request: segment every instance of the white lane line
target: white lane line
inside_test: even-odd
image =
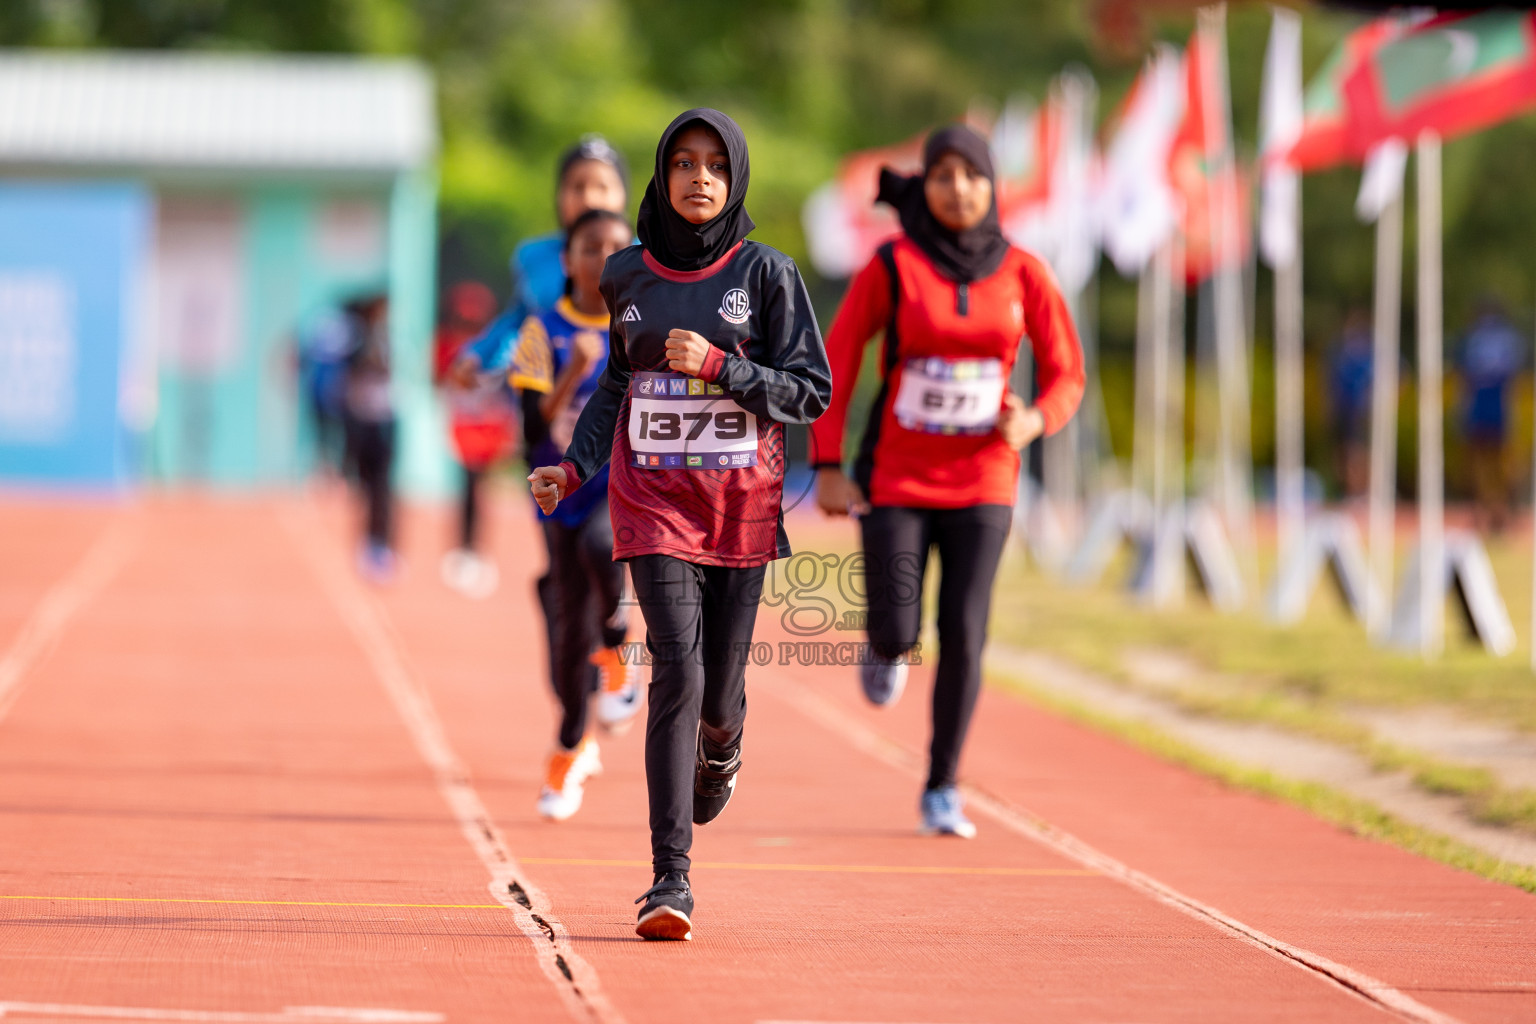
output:
[[[531,942],[538,963],[575,1019],[600,1024],[623,1024],[623,1018],[606,999],[595,971],[573,949],[566,929],[552,912],[550,900],[527,878],[475,790],[468,771],[451,746],[428,692],[413,676],[383,612],[320,543],[317,518],[301,522],[296,512],[285,511],[281,519],[366,657],[436,779],[440,791],[467,840],[491,874],[489,893],[512,913],[518,927]]]
[[[0,1017],[61,1017],[92,1020],[131,1020],[177,1022],[210,1022],[214,1024],[439,1024],[447,1019],[441,1013],[368,1008],[320,1007],[286,1007],[282,1013],[264,1012],[215,1011],[4,1001],[0,1003]]]
[[[972,786],[963,787],[970,804],[1010,830],[1032,840],[1085,867],[1098,871],[1156,900],[1237,939],[1307,971],[1349,993],[1416,1024],[1462,1024],[1457,1019],[1426,1006],[1385,982],[1273,937],[1124,864],[1029,811]],[[872,728],[811,689],[779,674],[763,687],[811,719],[852,743],[855,748],[910,776],[921,779],[925,769],[920,757]]]
[[[50,588],[0,659],[0,719],[7,714],[20,694],[29,671],[40,663],[54,648],[71,621],[105,586],[127,560],[139,537],[136,522],[125,517],[118,519],[108,527],[71,571]]]

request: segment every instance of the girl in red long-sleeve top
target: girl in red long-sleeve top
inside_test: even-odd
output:
[[[994,174],[986,141],[968,128],[953,125],[935,132],[926,142],[924,173],[907,179],[883,170],[879,198],[898,209],[904,235],[885,246],[854,279],[826,339],[834,379],[831,406],[811,429],[819,506],[830,515],[859,514],[867,565],[868,633],[872,655],[860,669],[865,696],[880,706],[898,699],[920,631],[923,579],[930,549],[937,546],[941,568],[937,621],[940,648],[935,676],[929,776],[921,802],[923,832],[974,836],[955,785],[959,756],[979,691],[993,582],[1009,529],[1023,447],[1065,425],[1079,405],[1084,385],[1082,351],[1068,309],[1046,265],[1005,241],[998,224]],[[866,340],[883,329],[882,383],[849,478],[844,472],[842,435]],[[1039,397],[1032,407],[1006,387],[1023,337],[1030,341],[1037,367]]]

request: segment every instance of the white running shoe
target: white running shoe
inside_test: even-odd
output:
[[[637,666],[627,663],[617,649],[604,647],[593,653],[588,660],[599,668],[600,681],[596,711],[597,722],[608,734],[621,734],[629,728],[643,703],[643,692],[638,676]]]
[[[499,571],[493,562],[468,549],[455,549],[445,554],[440,567],[442,580],[446,586],[465,596],[475,599],[484,599],[493,595],[499,586]]]
[[[576,813],[582,803],[585,780],[602,772],[597,742],[586,736],[575,750],[558,749],[551,754],[547,763],[545,780],[537,802],[538,813],[545,818],[556,821],[566,820]]]

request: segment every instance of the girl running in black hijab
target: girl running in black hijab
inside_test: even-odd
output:
[[[1046,265],[1009,244],[999,228],[993,167],[987,141],[967,127],[954,124],[932,133],[925,147],[924,173],[909,178],[882,171],[879,199],[897,210],[904,236],[884,246],[854,279],[828,333],[828,347],[835,369],[835,393],[828,413],[811,431],[818,467],[818,504],[830,515],[860,514],[869,601],[867,630],[874,656],[859,668],[864,693],[877,706],[894,704],[904,690],[908,658],[919,640],[925,574],[931,548],[938,551],[940,570],[936,616],[939,644],[933,691],[929,774],[920,802],[922,832],[969,837],[976,833],[956,784],[960,755],[979,693],[993,585],[1012,517],[1022,448],[1064,426],[1077,408],[1084,386],[1082,354],[1070,313]],[[844,424],[867,340],[883,330],[882,382],[849,479],[843,468]],[[1040,387],[1034,406],[1006,388],[1023,339],[1031,345]]]
[[[694,902],[688,878],[692,825],[711,822],[729,802],[742,761],[746,661],[767,562],[791,554],[781,518],[785,423],[810,423],[825,409],[831,394],[831,373],[806,289],[792,260],[772,248],[744,238],[755,227],[744,206],[750,172],[745,139],[735,122],[715,109],[694,109],[677,116],[659,140],[654,174],[640,207],[638,233],[642,246],[615,253],[605,267],[600,287],[612,317],[608,368],[582,414],[561,465],[540,467],[530,475],[535,496],[547,512],[612,458],[609,487],[615,559],[628,560],[653,662],[645,752],[655,881],[642,898],[637,933],[652,939],[690,939]]]

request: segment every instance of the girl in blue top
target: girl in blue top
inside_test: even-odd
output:
[[[563,712],[556,749],[551,753],[538,802],[539,813],[553,820],[565,820],[580,807],[585,779],[601,770],[597,745],[587,734],[588,705],[594,691],[598,691],[597,723],[612,732],[628,726],[640,707],[640,691],[633,669],[619,654],[627,632],[626,613],[621,601],[625,579],[623,563],[613,561],[613,536],[607,499],[607,466],[578,492],[540,519],[548,551],[549,570],[539,583],[547,621],[552,682]],[[609,315],[598,285],[606,259],[633,243],[633,230],[621,214],[595,208],[580,215],[570,226],[563,255],[570,287],[551,309],[527,319],[520,332],[509,381],[520,394],[530,463],[537,465],[557,464],[571,440],[574,426],[607,365]]]

